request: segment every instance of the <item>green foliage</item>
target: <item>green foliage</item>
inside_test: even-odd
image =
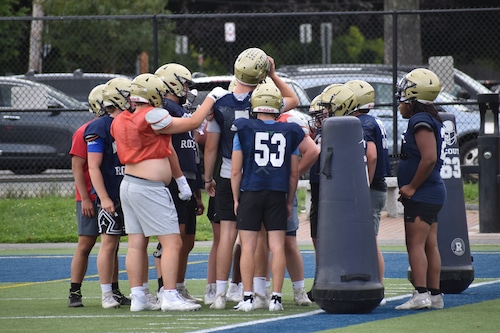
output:
[[[76,16],[91,15],[100,15],[102,19],[61,21],[46,21],[44,31],[50,31],[50,37],[46,34],[44,43],[52,45],[51,55],[44,65],[44,70],[48,72],[70,72],[78,68],[82,68],[88,72],[106,72],[136,75],[136,59],[140,53],[145,52],[150,55],[154,53],[152,40],[153,32],[152,21],[143,19],[113,20],[106,18],[107,15],[125,15],[162,14],[166,13],[164,0],[153,0],[132,2],[124,6],[122,2],[116,0],[99,2],[89,0],[74,2],[70,2],[63,0],[52,0],[45,3],[44,9],[47,16],[72,15]],[[159,45],[170,45],[169,40],[172,40],[170,31],[174,28],[172,23],[159,36]]]
[[[28,43],[27,35],[29,36],[30,23],[21,24],[15,21],[0,21],[0,51],[0,75],[3,75],[11,69],[12,71],[12,65],[13,60],[21,56],[20,51],[22,49],[22,45]],[[4,17],[11,16],[26,16],[30,9],[26,7],[19,7],[18,1],[14,0],[0,0],[0,16]]]
[[[338,37],[333,40],[331,51],[333,63],[347,63],[382,62],[384,55],[384,44],[382,39],[380,38],[373,40],[367,40],[360,30],[357,26],[350,26],[347,33]]]
[[[464,199],[466,203],[473,204],[478,204],[479,202],[479,197],[478,190],[479,192],[478,183],[464,182],[464,187],[463,185],[464,193]]]

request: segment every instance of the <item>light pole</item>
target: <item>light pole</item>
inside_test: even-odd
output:
[[[303,45],[304,53],[304,64],[308,64],[308,53],[307,55],[308,46],[312,41],[312,28],[311,24],[301,24],[300,27],[300,41]]]
[[[233,54],[232,56],[233,51],[232,48],[234,43],[236,39],[236,32],[235,23],[233,22],[227,22],[224,24],[225,34],[225,40],[228,44],[229,65],[229,72],[232,73],[233,61]]]

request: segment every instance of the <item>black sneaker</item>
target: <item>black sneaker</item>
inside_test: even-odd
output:
[[[116,289],[111,292],[113,292],[113,296],[116,301],[120,303],[120,305],[126,305],[130,306],[131,304],[131,300],[121,293],[119,289]]]
[[[81,290],[73,291],[70,290],[70,293],[68,299],[68,307],[83,307]]]
[[[309,300],[311,300],[311,302],[315,302],[315,301],[312,295],[312,288],[311,290],[307,292],[307,297],[308,295]]]

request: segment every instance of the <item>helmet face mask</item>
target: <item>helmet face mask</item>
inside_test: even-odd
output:
[[[326,116],[323,112],[324,111],[324,107],[320,105],[320,95],[317,95],[311,102],[309,110],[309,114],[310,114],[312,118],[309,122],[309,126],[313,129],[320,129],[322,124],[323,119],[327,117]]]
[[[405,75],[405,77],[400,80],[396,87],[396,95],[400,103],[401,102],[409,103],[415,100],[424,104],[431,104],[439,94],[441,89],[441,85],[438,77],[430,70],[423,68],[417,68]]]
[[[112,106],[122,110],[127,110],[131,108],[130,98],[131,80],[124,78],[115,78],[108,81],[103,89],[103,104],[105,107]]]
[[[356,96],[353,90],[345,85],[341,84],[332,84],[324,89],[320,96],[320,104],[324,107],[329,110],[329,116],[343,116],[348,115],[352,113],[357,104]]]
[[[146,74],[141,74],[132,80],[131,87],[131,100],[135,102],[149,103],[151,105],[155,107],[159,107],[162,105],[163,99],[166,94],[167,90],[166,84],[157,76],[153,74],[145,73]]]
[[[166,84],[169,93],[171,93],[179,98],[183,98],[187,96],[189,89],[189,87],[193,85],[192,76],[191,72],[184,66],[176,63],[170,63],[162,66],[155,71],[155,75],[156,75]]]
[[[272,83],[263,83],[258,85],[252,93],[250,100],[251,105],[253,113],[265,113],[278,115],[282,112],[283,102],[282,94],[275,84],[271,82]]]
[[[241,83],[251,86],[255,86],[265,80],[270,69],[269,61],[266,53],[258,48],[249,48],[240,53],[234,64],[234,77]]]

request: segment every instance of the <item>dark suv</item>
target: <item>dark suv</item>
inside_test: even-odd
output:
[[[71,169],[71,160],[68,154],[71,146],[72,135],[78,127],[94,117],[84,105],[75,99],[50,86],[27,80],[10,77],[0,77],[0,170],[11,170],[17,174],[39,173],[48,169]]]
[[[29,71],[23,75],[17,75],[16,77],[42,83],[53,87],[76,99],[87,106],[88,103],[88,95],[95,86],[105,83],[111,79],[119,77],[131,78],[127,76],[118,74],[100,73],[85,73],[80,68],[71,73],[42,73],[38,74],[33,71]]]

